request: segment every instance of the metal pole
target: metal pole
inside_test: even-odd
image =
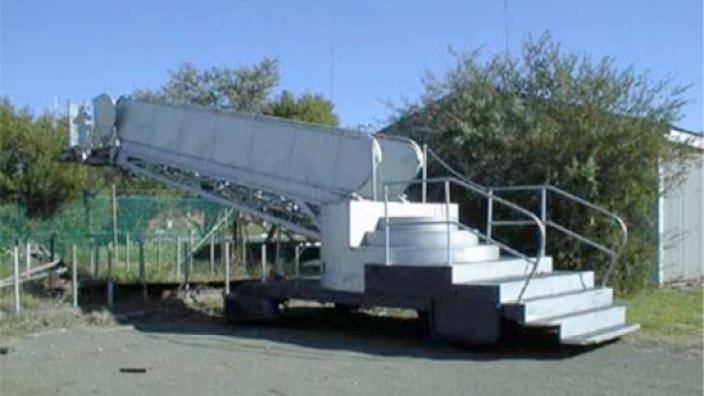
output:
[[[93,269],[93,278],[98,278],[99,274],[100,256],[100,245],[96,243],[95,248],[95,265]]]
[[[78,308],[78,296],[79,290],[77,272],[77,252],[76,245],[72,245],[72,280],[73,308]]]
[[[176,265],[176,273],[177,281],[180,281],[181,275],[182,250],[182,242],[181,237],[176,237],[176,252],[177,256]]]
[[[452,265],[452,254],[451,235],[450,212],[450,204],[451,200],[450,193],[450,182],[446,180],[445,183],[445,208],[446,222],[447,244],[447,257],[448,265]]]
[[[111,186],[112,206],[112,211],[113,233],[113,241],[114,255],[115,263],[119,263],[119,254],[118,250],[119,250],[118,238],[117,215],[116,188],[113,182]]]
[[[26,258],[25,256],[26,262],[26,271],[28,272],[31,268],[31,260],[32,262],[31,253],[31,243],[27,242],[26,245]]]
[[[426,204],[427,198],[427,177],[428,155],[428,146],[425,142],[422,147],[423,151],[423,157],[422,180],[422,202]]]
[[[541,220],[544,224],[545,223],[547,218],[547,192],[545,187],[544,186],[541,190]]]
[[[20,291],[19,265],[19,251],[17,241],[15,241],[13,252],[14,274],[14,296],[15,314],[21,314]]]
[[[160,232],[157,237],[157,267],[159,272],[161,271],[162,263],[162,256],[163,240],[163,236]]]
[[[295,273],[295,277],[296,279],[300,279],[301,274],[300,269],[300,248],[299,244],[295,244],[294,250],[295,249],[294,255],[295,263],[295,270],[294,268]]]
[[[276,231],[276,245],[275,258],[276,272],[278,276],[282,276],[284,271],[283,270],[283,266],[281,261],[280,252],[280,239],[281,235],[279,226],[277,226]]]
[[[89,248],[89,255],[91,276],[95,278],[95,265],[96,255],[95,248],[96,250],[94,237],[90,237]]]
[[[127,272],[129,273],[131,266],[131,256],[130,251],[131,245],[130,240],[130,236],[129,232],[126,232],[126,260]]]
[[[113,260],[113,256],[114,252],[112,242],[110,242],[108,246],[108,268],[107,291],[107,303],[109,308],[112,308],[114,304],[114,286],[112,276]]]
[[[192,269],[193,265],[193,233],[192,229],[189,233],[189,238],[187,242],[188,246],[188,263],[184,267],[184,278],[185,290],[190,290],[190,273]]]
[[[215,271],[215,236],[213,232],[210,237],[210,275],[213,276]]]
[[[147,301],[147,289],[146,276],[145,261],[143,241],[142,239],[138,239],[138,251],[139,271],[139,275],[141,286],[142,284],[143,299]]]
[[[492,237],[493,221],[493,196],[494,192],[491,188],[488,192],[487,211],[487,221],[486,228],[487,226],[486,235],[490,241]]]
[[[390,229],[388,207],[388,200],[389,194],[388,187],[386,184],[384,187],[384,216],[385,238],[385,265],[390,265]]]
[[[224,248],[225,270],[225,293],[226,295],[230,293],[230,245],[229,241],[225,240],[224,243]]]
[[[268,281],[267,280],[267,273],[266,252],[266,243],[262,243],[261,248],[261,280],[264,282]]]
[[[377,163],[374,155],[372,155],[372,197],[375,202],[377,199],[377,191],[378,187],[377,184]]]

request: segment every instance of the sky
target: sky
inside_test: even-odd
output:
[[[67,100],[84,101],[104,91],[114,96],[131,93],[136,88],[154,88],[166,82],[169,71],[188,61],[201,68],[250,65],[268,56],[280,60],[281,79],[278,89],[289,89],[296,93],[314,92],[332,99],[343,126],[384,126],[392,113],[391,105],[418,98],[423,89],[421,78],[428,72],[440,75],[455,63],[449,48],[459,52],[482,48],[484,56],[519,52],[522,41],[547,31],[567,50],[598,57],[612,55],[620,68],[632,66],[637,72],[647,72],[655,79],[669,78],[679,84],[692,84],[686,97],[689,101],[677,126],[703,132],[703,0],[600,0],[388,1],[380,0],[324,1],[207,0],[189,1],[76,0],[72,1],[0,0],[0,94],[19,106],[27,106],[36,112],[62,110]]]

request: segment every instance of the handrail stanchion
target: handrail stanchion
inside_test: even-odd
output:
[[[492,238],[493,218],[493,190],[489,188],[488,192],[487,205],[487,215],[486,234],[488,238]]]
[[[422,203],[426,203],[427,199],[427,178],[428,156],[428,146],[425,142],[423,145],[423,157],[422,180]]]
[[[384,213],[385,235],[385,265],[390,265],[390,251],[389,253],[390,245],[390,228],[388,212],[388,201],[389,195],[388,190],[388,186],[384,184]]]
[[[446,180],[444,184],[445,194],[445,208],[446,226],[447,248],[447,258],[448,266],[452,264],[452,257],[451,234],[450,206],[451,199],[450,194],[450,181]]]
[[[545,187],[543,186],[541,190],[541,220],[544,224],[545,223],[547,218],[547,191]]]

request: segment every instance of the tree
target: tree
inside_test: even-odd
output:
[[[88,171],[85,167],[59,162],[58,158],[66,142],[67,132],[67,124],[65,119],[58,119],[47,113],[35,118],[28,110],[16,110],[7,99],[1,99],[0,104],[0,202],[15,202],[22,205],[30,216],[49,217],[67,201],[76,197],[86,182]]]
[[[220,110],[239,111],[261,113],[267,107],[274,88],[279,80],[278,63],[274,60],[267,58],[252,66],[236,68],[216,67],[201,71],[191,64],[186,63],[170,74],[170,79],[163,86],[156,90],[138,90],[133,94],[138,97],[177,104],[186,104],[202,106]]]
[[[686,88],[674,85],[667,81],[656,81],[631,69],[619,70],[610,57],[595,61],[587,56],[566,53],[547,33],[538,39],[525,42],[521,57],[496,56],[482,63],[479,51],[457,55],[457,65],[441,77],[430,75],[424,80],[425,92],[418,102],[402,105],[394,117],[395,124],[388,132],[406,135],[428,144],[453,166],[469,178],[484,185],[538,184],[549,183],[572,192],[622,215],[630,228],[629,245],[612,278],[614,285],[621,291],[633,290],[647,283],[655,254],[653,209],[658,193],[658,161],[687,157],[683,147],[669,143],[664,133],[678,118]],[[602,216],[556,199],[550,202],[552,218],[573,229],[607,242],[617,242],[618,235]],[[597,273],[602,273],[605,266],[603,258],[594,251],[577,250],[578,244],[551,229],[549,243],[557,265],[569,268],[589,268],[596,263]],[[539,207],[536,198],[516,193],[506,197],[532,208]],[[509,234],[505,231],[506,239],[527,241],[527,234]],[[475,201],[471,214],[465,212],[465,218],[482,212]]]
[[[339,122],[338,118],[333,111],[334,105],[328,100],[319,95],[307,93],[296,98],[290,91],[284,90],[280,96],[270,104],[266,112],[268,114],[278,117],[300,120],[301,121],[328,125],[337,126]]]

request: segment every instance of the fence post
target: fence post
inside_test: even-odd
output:
[[[93,237],[89,237],[89,268],[91,276],[95,277],[95,259],[94,244]]]
[[[162,263],[162,249],[163,237],[161,233],[159,233],[157,237],[157,267],[159,272],[161,271]]]
[[[176,274],[177,282],[179,282],[181,277],[181,273],[182,251],[182,242],[181,237],[176,237],[176,253],[177,257],[176,264]]]
[[[283,266],[281,260],[281,254],[280,249],[281,251],[280,241],[281,235],[280,228],[281,227],[277,226],[276,231],[276,243],[275,260],[276,274],[279,276],[283,276],[284,271],[283,270]]]
[[[192,269],[193,265],[193,248],[194,244],[193,239],[193,233],[192,229],[189,233],[189,238],[187,242],[188,250],[187,248],[188,259],[188,263],[184,267],[184,277],[185,291],[190,289],[189,279],[190,281],[190,273]]]
[[[144,249],[143,244],[143,240],[139,238],[138,243],[138,252],[139,270],[139,274],[140,282],[142,286],[143,298],[146,302],[148,293],[147,292],[146,274],[145,265]]]
[[[215,267],[215,236],[213,232],[210,237],[210,275],[212,276],[214,275]]]
[[[112,308],[114,304],[114,286],[112,277],[113,261],[113,245],[111,241],[108,245],[107,253],[108,255],[108,265],[107,288],[107,303],[109,308]]]
[[[130,240],[130,236],[129,232],[126,232],[126,263],[127,271],[128,275],[131,267],[131,258],[130,249],[131,245]]]
[[[230,246],[229,241],[225,240],[224,243],[225,271],[225,293],[226,295],[230,293]]]
[[[294,267],[295,275],[294,275],[296,279],[300,279],[301,274],[300,269],[300,256],[299,258],[300,252],[300,246],[297,242],[294,246]]]
[[[77,272],[77,251],[75,243],[72,247],[72,281],[73,303],[73,308],[78,308],[78,296],[79,290]]]
[[[93,277],[97,279],[99,275],[100,255],[100,246],[97,242],[95,245],[95,261],[93,271]]]
[[[267,272],[266,251],[266,243],[262,243],[261,248],[261,281],[266,283],[267,279]]]
[[[28,242],[26,244],[26,270],[27,272],[30,271],[31,267],[31,260],[32,262],[31,253],[31,244],[32,243]]]
[[[16,315],[21,313],[20,295],[20,289],[19,266],[19,256],[18,241],[15,241],[13,252],[14,276],[14,299],[15,311]]]

